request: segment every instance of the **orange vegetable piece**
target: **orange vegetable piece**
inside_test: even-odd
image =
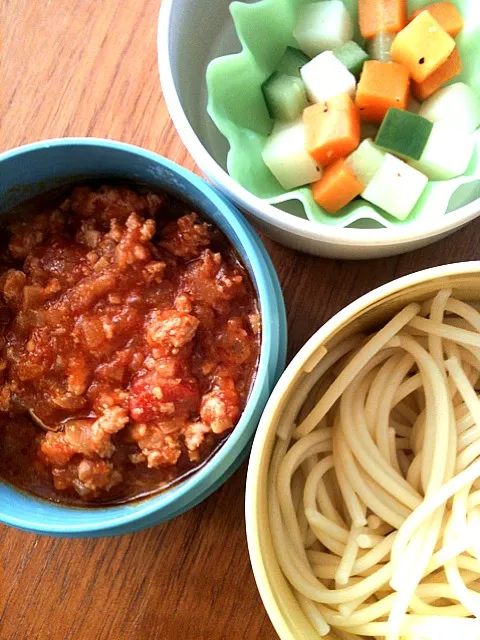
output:
[[[358,0],[359,18],[361,33],[363,37],[368,39],[374,37],[378,33],[384,31],[392,33],[397,33],[403,29],[407,23],[407,0]]]
[[[412,13],[410,17],[410,22],[424,11],[428,11],[440,25],[451,37],[455,38],[462,29],[464,25],[463,19],[457,7],[452,2],[436,2]]]
[[[358,147],[360,140],[360,119],[358,111],[349,95],[345,93],[323,102],[312,105],[306,108],[303,113],[303,118],[305,129],[306,148],[309,154],[315,159],[317,163],[323,166],[329,165],[339,158],[345,157]]]
[[[439,89],[447,82],[462,72],[462,61],[458,50],[456,47],[445,63],[425,80],[421,83],[412,82],[412,92],[417,100],[424,101]]]
[[[314,200],[329,213],[333,214],[337,212],[362,193],[365,187],[358,179],[346,163],[345,159],[341,158],[326,168],[321,178],[316,182],[311,185],[312,193]]]
[[[374,60],[365,62],[358,86],[355,100],[362,120],[374,123],[381,123],[391,106],[402,110],[407,110],[410,90],[410,81],[407,69],[401,65],[393,62],[384,63]]]
[[[391,50],[391,56],[394,61],[404,65],[415,82],[422,82],[445,62],[455,47],[455,41],[439,24],[428,11],[423,11],[398,34],[393,42]]]

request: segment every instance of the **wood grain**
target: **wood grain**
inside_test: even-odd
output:
[[[101,540],[56,540],[0,527],[0,640],[269,640],[276,637],[260,602],[250,568],[244,533],[243,505],[245,464],[229,483],[199,507],[172,522],[138,534]],[[84,135],[114,138],[153,149],[192,169],[196,169],[170,123],[159,85],[156,57],[156,26],[159,7],[158,0],[42,0],[0,0],[0,147],[4,149],[43,138]],[[406,256],[362,263],[324,260],[298,254],[266,240],[266,244],[279,273],[287,305],[290,334],[289,352],[292,356],[312,333],[339,309],[363,293],[391,279],[427,266],[480,258],[480,220],[441,243]]]

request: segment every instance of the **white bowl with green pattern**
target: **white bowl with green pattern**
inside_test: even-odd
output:
[[[257,2],[229,2],[225,0],[163,0],[160,15],[158,42],[160,74],[166,102],[175,125],[183,141],[200,168],[221,191],[243,209],[256,225],[269,236],[286,245],[313,254],[339,258],[370,258],[399,254],[442,239],[480,214],[480,131],[475,132],[476,150],[465,176],[442,182],[431,181],[411,215],[402,223],[387,217],[369,203],[359,200],[348,206],[340,217],[327,216],[312,200],[309,188],[284,192],[263,163],[261,151],[271,125],[263,103],[261,84],[272,71],[282,49],[293,43],[292,34],[297,8],[309,0],[261,0]],[[467,24],[457,39],[465,70],[457,80],[465,82],[480,94],[480,12],[477,0],[455,0]],[[427,4],[424,0],[409,0],[410,12]],[[343,0],[356,20],[356,0]]]

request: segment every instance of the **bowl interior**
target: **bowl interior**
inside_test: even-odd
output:
[[[310,0],[262,0],[254,4],[233,1],[230,8],[234,25],[242,46],[242,52],[213,60],[207,69],[208,110],[217,127],[227,139],[230,147],[227,157],[227,167],[232,178],[251,193],[275,206],[284,205],[288,211],[325,225],[342,227],[369,228],[414,225],[424,229],[436,218],[471,203],[480,195],[480,183],[476,178],[480,173],[480,133],[475,134],[476,150],[465,176],[442,182],[430,181],[418,203],[405,221],[398,220],[365,201],[358,199],[349,204],[340,215],[332,216],[316,204],[308,187],[285,192],[263,162],[262,151],[272,125],[263,100],[261,85],[274,69],[286,46],[297,46],[292,35],[299,7]],[[475,63],[480,53],[480,16],[475,7],[475,0],[454,0],[465,18],[465,27],[456,40],[464,63],[464,69],[460,79],[468,84],[480,94],[480,80]],[[358,11],[357,0],[343,0],[356,25]],[[409,0],[409,11],[425,6],[425,0]]]
[[[215,125],[207,112],[208,97],[206,79],[207,67],[211,60],[224,55],[241,51],[241,45],[236,33],[229,9],[229,1],[207,0],[196,2],[189,0],[175,0],[170,13],[169,35],[170,66],[177,92],[186,116],[191,126],[201,143],[222,169],[227,170],[227,156],[229,148],[228,142]],[[200,32],[202,37],[197,37]]]
[[[308,342],[290,364],[277,385],[267,405],[255,438],[248,471],[246,502],[247,534],[252,565],[258,587],[264,604],[281,640],[294,640],[301,638],[308,640],[318,640],[318,635],[301,610],[288,583],[281,572],[273,546],[268,515],[268,498],[267,485],[270,462],[276,438],[276,431],[289,404],[290,399],[294,397],[299,384],[327,353],[335,345],[357,332],[374,330],[410,302],[425,300],[434,292],[444,287],[452,287],[455,295],[464,300],[480,300],[480,261],[439,267],[414,274],[395,281],[369,293],[347,307],[329,321]]]
[[[66,139],[25,146],[0,156],[0,215],[28,199],[57,187],[70,185],[85,179],[116,179],[137,182],[169,192],[205,215],[224,232],[237,249],[250,273],[259,298],[264,325],[258,372],[245,410],[236,428],[211,460],[188,478],[165,492],[144,500],[124,505],[90,509],[66,507],[34,498],[0,482],[0,521],[22,528],[56,534],[89,535],[94,531],[113,530],[124,531],[124,527],[140,519],[151,524],[167,519],[192,506],[219,485],[230,473],[240,457],[245,456],[262,410],[270,392],[285,363],[286,337],[285,314],[281,292],[273,267],[258,238],[236,210],[218,193],[198,177],[157,155],[131,146],[104,140],[84,139]]]

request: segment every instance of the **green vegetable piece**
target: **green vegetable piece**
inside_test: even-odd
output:
[[[383,32],[379,32],[368,42],[368,51],[372,59],[382,62],[389,62],[392,60],[391,55],[391,49],[393,41],[396,37],[396,33]]]
[[[350,41],[333,50],[333,53],[356,78],[359,78],[365,62],[370,59],[368,54],[354,41]]]
[[[298,49],[292,47],[288,47],[277,65],[276,70],[280,73],[291,76],[300,77],[300,69],[311,59]]]
[[[375,143],[382,148],[406,160],[420,160],[431,133],[433,126],[431,122],[421,116],[405,111],[394,108],[390,108],[385,117],[376,138]]]
[[[263,93],[268,111],[272,119],[283,121],[290,121],[296,119],[302,112],[308,103],[304,84],[301,78],[276,72],[266,80],[262,86]]]

